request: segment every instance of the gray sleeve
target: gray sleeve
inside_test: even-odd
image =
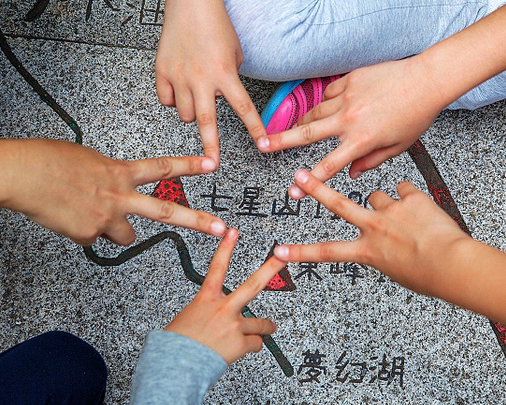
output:
[[[203,345],[187,337],[166,331],[158,330],[148,333],[133,379],[131,392],[130,405],[167,405],[171,404],[186,405],[201,404],[204,396],[209,388],[214,384],[227,368],[226,362],[215,352]]]

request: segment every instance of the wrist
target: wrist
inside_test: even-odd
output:
[[[501,251],[469,237],[465,237],[455,241],[449,249],[445,249],[444,258],[440,263],[438,281],[435,285],[434,295],[456,305],[486,316],[497,321],[506,322],[505,310],[506,306],[504,290],[506,285],[506,254]]]
[[[417,73],[421,79],[421,81],[424,85],[422,90],[425,95],[427,104],[435,108],[439,112],[448,106],[460,96],[460,91],[456,88],[462,83],[454,83],[450,73],[449,75],[446,67],[441,65],[437,58],[437,55],[430,48],[421,53],[410,58],[416,67]],[[462,94],[466,93],[463,90]]]
[[[430,47],[418,55],[423,64],[427,67],[427,71],[440,93],[445,107],[475,87],[506,69],[506,24],[506,5],[491,14],[459,32]]]

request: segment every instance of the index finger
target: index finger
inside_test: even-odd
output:
[[[286,264],[286,262],[280,260],[273,256],[268,260],[256,271],[239,287],[229,295],[229,299],[236,310],[240,310],[250,301],[258,295],[269,282]]]
[[[238,75],[235,76],[225,85],[226,91],[222,90],[223,95],[245,125],[254,142],[257,143],[258,139],[266,135],[266,131],[261,119],[248,93],[241,82]]]
[[[348,222],[360,228],[365,224],[372,214],[369,210],[358,205],[358,204],[334,190],[331,189],[311,174],[304,170],[299,170],[295,176],[297,186],[301,188],[306,194],[310,195],[323,204],[329,210],[340,216]]]

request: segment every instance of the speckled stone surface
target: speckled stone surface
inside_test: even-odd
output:
[[[285,377],[267,349],[237,361],[206,396],[206,404],[418,404],[486,404],[506,402],[504,375],[506,360],[487,319],[443,302],[415,294],[382,277],[376,270],[352,264],[340,274],[332,264],[319,264],[310,278],[301,264],[288,265],[297,290],[289,292],[264,292],[249,305],[256,315],[271,317],[279,326],[274,338],[295,369],[294,377]],[[32,2],[3,1],[0,5],[0,26],[13,50],[25,67],[78,123],[84,134],[83,143],[113,158],[134,159],[166,155],[186,155],[203,153],[196,125],[180,123],[176,110],[160,106],[155,95],[153,64],[160,26],[155,24],[158,1],[51,1],[42,15],[33,22],[23,21]],[[19,214],[3,210],[0,214],[0,351],[39,333],[56,329],[72,332],[95,346],[105,358],[109,372],[106,404],[127,404],[132,374],[147,331],[164,326],[189,302],[199,288],[184,277],[174,243],[165,241],[118,267],[101,267],[87,260],[80,246],[35,224]],[[216,184],[217,193],[231,197],[216,202],[229,210],[216,213],[242,233],[225,285],[234,289],[263,262],[275,240],[290,243],[355,238],[357,229],[339,219],[332,219],[324,208],[317,219],[315,200],[303,199],[298,217],[272,215],[273,201],[279,207],[298,167],[312,167],[337,145],[336,139],[271,155],[260,155],[239,119],[224,100],[217,101],[223,163],[216,173],[182,180],[191,207],[211,211],[210,193]],[[506,149],[506,103],[501,102],[474,112],[443,112],[422,139],[451,192],[474,237],[506,251],[505,161]],[[14,138],[40,137],[73,140],[73,133],[53,111],[46,106],[2,55],[0,59],[0,136]],[[327,183],[343,193],[364,197],[378,188],[394,196],[396,183],[408,179],[427,193],[427,186],[408,155],[404,153],[354,182],[343,172]],[[163,230],[176,230],[185,241],[196,270],[204,274],[219,240],[195,232],[157,224],[141,218],[132,218],[139,242]],[[262,110],[277,84],[243,79],[258,109]],[[245,187],[258,187],[261,217],[238,215]],[[123,250],[102,241],[93,246],[99,254],[112,257]],[[314,382],[307,382],[310,360],[320,373]],[[150,194],[155,185],[147,185],[142,190]],[[353,267],[361,277],[351,278]],[[391,381],[384,377],[394,370]]]

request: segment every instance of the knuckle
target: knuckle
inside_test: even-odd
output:
[[[332,261],[333,255],[333,249],[331,245],[329,244],[322,244],[319,248],[318,254],[322,261],[329,262],[327,261]]]
[[[357,247],[356,252],[356,258],[357,262],[368,265],[368,264],[372,263],[377,256],[378,255],[374,253],[372,249],[364,245],[359,246],[361,247]]]
[[[289,247],[289,258],[292,260],[297,261],[302,259],[303,260],[302,250],[300,246],[296,245],[294,245]]]
[[[172,158],[168,157],[161,157],[157,159],[158,168],[160,172],[161,172],[163,177],[167,178],[171,177],[172,174],[174,170],[174,166]]]
[[[100,229],[95,226],[85,226],[84,228],[79,230],[79,237],[75,239],[79,243],[85,246],[91,246],[96,240],[100,235],[102,233]]]
[[[333,195],[330,199],[330,206],[337,212],[341,212],[344,210],[345,206],[345,197],[338,195],[333,194]]]
[[[162,203],[159,207],[159,212],[158,217],[163,221],[167,221],[171,219],[174,215],[175,211],[175,203],[174,203],[167,201]]]
[[[171,66],[171,67],[167,69],[167,77],[173,78],[177,82],[184,82],[186,77],[186,68],[184,62],[180,62]]]
[[[310,182],[306,183],[304,190],[306,194],[314,195],[318,191],[319,185],[317,182],[313,181],[308,181]]]
[[[214,124],[215,120],[213,115],[208,113],[202,113],[197,116],[197,123],[199,127],[206,126],[208,126]]]
[[[183,122],[188,123],[193,122],[195,119],[195,115],[192,113],[184,111],[180,111],[179,114],[180,118]]]
[[[308,124],[301,127],[301,136],[304,141],[308,144],[313,143],[314,137],[314,131],[312,125]]]
[[[107,164],[106,169],[109,175],[117,179],[121,179],[122,180],[126,179],[130,177],[132,173],[129,163],[125,161],[117,160],[110,160],[108,166]]]
[[[204,155],[207,156],[217,154],[219,155],[220,150],[219,146],[213,145],[205,145],[204,148]],[[199,169],[200,171],[200,166]]]
[[[239,101],[236,106],[236,110],[237,112],[240,116],[244,116],[248,114],[252,111],[253,111],[254,107],[251,101],[249,100],[239,100]]]
[[[255,125],[250,128],[249,131],[253,138],[256,139],[266,135],[266,131],[263,125],[261,124],[257,125]]]
[[[161,62],[160,60],[156,59],[155,62],[155,80],[158,82],[166,81],[170,81],[171,75],[170,69],[169,68],[166,64]]]
[[[202,212],[197,211],[195,219],[196,223],[196,228],[199,229],[206,229],[210,227],[210,224],[212,220],[212,215]]]
[[[369,195],[368,200],[370,204],[375,205],[377,201],[378,198],[380,198],[381,194],[379,191],[374,191]]]
[[[336,165],[331,159],[327,158],[322,161],[322,168],[324,173],[329,177],[333,176],[336,172]]]
[[[260,335],[262,335],[269,334],[272,328],[271,327],[271,322],[265,319],[259,319],[258,322],[258,330]]]
[[[388,223],[383,216],[377,216],[373,219],[372,217],[366,224],[366,226],[369,231],[374,234],[382,236],[388,233]],[[391,205],[387,207],[386,206],[386,210],[392,210],[392,205]]]
[[[129,234],[125,236],[124,241],[123,241],[125,246],[127,246],[131,244],[135,241],[136,237],[135,232],[134,234],[133,229]]]
[[[324,100],[333,97],[339,85],[338,82],[333,82],[328,85],[323,94],[323,96]]]
[[[243,64],[245,57],[244,59],[244,54],[242,50],[242,48],[240,51],[236,52],[236,59],[238,66],[242,65],[242,62]]]
[[[189,167],[189,173],[187,174],[200,173],[202,170],[202,165],[200,161],[201,160],[193,159],[189,159],[188,163]]]
[[[160,102],[163,106],[172,106],[173,104],[173,99],[171,96],[161,92],[158,92],[158,98]]]
[[[238,75],[236,63],[231,63],[227,60],[221,59],[218,61],[213,61],[214,66],[213,69],[216,75],[220,80],[222,84],[234,82],[238,79]]]
[[[79,236],[80,237],[72,238],[72,240],[81,245],[86,247],[90,246],[95,242],[99,235],[90,233],[91,234],[85,233],[84,233]]]
[[[324,104],[318,104],[318,105],[314,107],[312,112],[311,113],[312,118],[315,120],[319,120],[325,116],[324,111]]]

